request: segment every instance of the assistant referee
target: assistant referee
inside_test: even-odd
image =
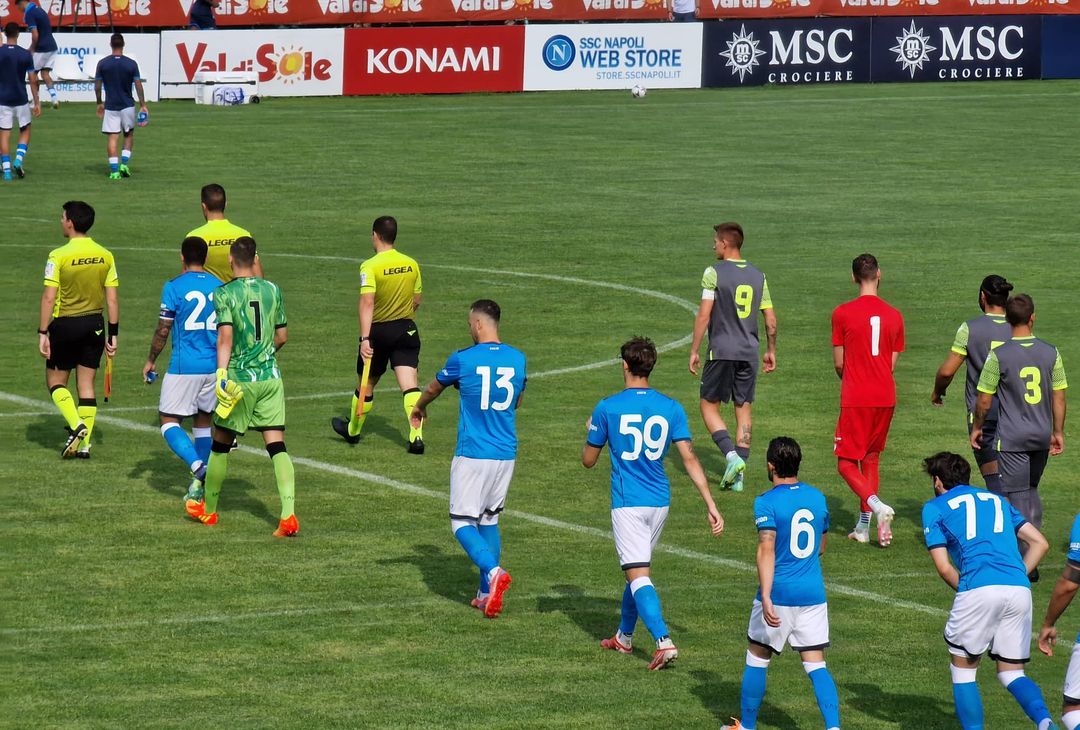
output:
[[[373,405],[373,390],[388,366],[392,367],[402,393],[404,411],[407,423],[420,394],[417,371],[420,349],[420,339],[417,326],[413,318],[422,300],[422,282],[419,263],[395,249],[398,228],[396,218],[382,215],[373,222],[372,243],[375,255],[361,263],[359,304],[360,342],[356,373],[361,381],[364,361],[371,359],[369,378],[364,391],[362,414],[356,415],[361,393],[359,386],[353,395],[349,420],[333,417],[331,427],[349,443],[357,444],[365,420]],[[409,424],[408,453],[423,454],[422,422],[418,428]]]
[[[46,380],[52,399],[66,422],[70,434],[61,453],[63,457],[89,458],[97,405],[94,380],[104,351],[112,358],[117,348],[119,306],[117,293],[118,281],[113,254],[87,236],[95,221],[95,210],[85,202],[69,201],[62,206],[61,226],[68,243],[50,252],[45,269],[38,333],[40,354],[46,358]],[[71,370],[76,370],[78,407],[68,387]],[[108,336],[102,312],[105,306],[108,310]]]

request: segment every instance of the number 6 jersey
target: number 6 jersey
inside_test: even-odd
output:
[[[777,485],[754,500],[755,525],[759,532],[767,530],[775,531],[775,567],[771,598],[774,604],[780,606],[809,606],[827,603],[820,561],[820,548],[823,537],[829,530],[829,516],[824,496],[816,487],[800,483]],[[760,588],[756,598],[761,599]]]
[[[172,321],[172,349],[168,371],[171,374],[210,374],[216,371],[216,317],[213,299],[214,293],[223,283],[214,276],[205,272],[188,271],[166,283],[163,287],[159,319]]]

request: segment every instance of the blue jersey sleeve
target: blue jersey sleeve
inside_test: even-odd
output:
[[[31,11],[24,14],[24,19],[27,24],[27,30],[30,31],[37,29],[38,25],[37,16],[36,12],[33,11],[37,9],[32,9]]]
[[[604,404],[604,401],[600,401],[595,408],[591,417],[587,437],[587,443],[591,446],[598,448],[602,448],[607,442],[608,438],[607,431],[607,422]]]
[[[1022,514],[1011,504],[1002,499],[1001,500],[1003,505],[1008,511],[1009,516],[1014,532],[1019,530],[1028,520],[1024,518]]]
[[[1075,518],[1072,528],[1069,541],[1069,551],[1067,557],[1068,560],[1080,565],[1080,513]]]
[[[455,351],[448,359],[443,368],[436,374],[436,380],[445,387],[458,384],[461,376],[461,369],[459,353]]]
[[[159,317],[162,319],[174,320],[179,309],[179,302],[175,292],[175,288],[171,286],[171,282],[164,284],[162,292]]]
[[[830,528],[830,518],[829,513],[826,506],[824,509],[822,519],[822,534],[828,533]],[[822,500],[824,504],[824,497]]]
[[[773,507],[771,501],[762,496],[758,496],[754,501],[754,511],[755,525],[757,530],[777,530],[777,524]]]
[[[675,401],[672,417],[671,428],[671,439],[673,442],[682,441],[688,441],[692,440],[691,434],[689,429],[687,416],[682,406]]]
[[[103,80],[101,69],[102,65],[106,59],[101,59],[98,63],[95,69],[94,80],[97,81]]]
[[[132,60],[132,64],[134,75],[134,80],[142,80],[143,78],[141,75],[138,63]]]
[[[925,541],[928,549],[932,549],[947,546],[947,541],[941,525],[941,516],[940,512],[933,503],[928,503],[924,506],[922,518]]]

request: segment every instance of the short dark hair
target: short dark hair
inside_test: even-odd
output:
[[[946,490],[950,489],[958,485],[966,485],[970,483],[971,469],[969,464],[965,458],[955,453],[943,451],[926,458],[923,462],[926,473],[933,478],[939,479]]]
[[[200,237],[194,236],[189,236],[183,240],[181,247],[181,251],[183,258],[185,264],[203,266],[206,261],[208,250],[208,246],[205,240]]]
[[[125,44],[124,36],[120,33],[117,32],[112,34],[110,38],[110,48],[115,49],[124,48]]]
[[[785,436],[772,438],[768,446],[766,457],[767,463],[773,466],[776,476],[783,478],[790,478],[797,477],[802,458],[800,445],[792,438]]]
[[[657,351],[655,345],[651,339],[641,336],[635,336],[621,346],[621,358],[626,363],[631,374],[638,377],[649,377],[657,362]]]
[[[241,236],[234,241],[230,248],[230,254],[235,262],[242,266],[253,266],[256,255],[256,242],[251,236]]]
[[[479,313],[488,317],[498,324],[501,316],[501,308],[496,302],[490,299],[481,299],[474,302],[470,307],[470,311]]]
[[[985,297],[987,304],[993,306],[1004,307],[1007,302],[1009,294],[1015,287],[1004,278],[998,275],[989,275],[984,278],[980,287],[980,291]]]
[[[13,38],[17,38],[20,33],[20,29],[19,24],[13,21],[8,23],[4,27],[4,31],[5,37],[15,39]]]
[[[869,281],[875,278],[879,270],[879,266],[876,257],[868,253],[864,253],[856,257],[852,263],[852,271],[853,275],[857,281]]]
[[[95,221],[95,212],[92,206],[82,201],[67,201],[62,207],[67,219],[72,225],[76,232],[85,234],[91,229]]]
[[[201,190],[201,201],[206,207],[208,211],[215,212],[224,212],[226,205],[226,195],[225,190],[220,184],[212,183],[203,186]]]
[[[372,228],[372,232],[376,234],[380,240],[388,244],[394,244],[396,240],[398,227],[396,219],[391,216],[379,216],[373,223]]]
[[[744,238],[744,231],[740,224],[733,222],[724,222],[714,226],[714,231],[717,237],[740,249],[743,244]]]
[[[1031,319],[1035,311],[1035,306],[1033,300],[1029,295],[1021,293],[1009,298],[1006,304],[1006,318],[1009,324],[1015,326],[1019,326],[1027,324]]]

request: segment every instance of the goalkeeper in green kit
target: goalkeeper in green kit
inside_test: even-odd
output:
[[[228,455],[236,438],[250,429],[262,432],[266,450],[272,461],[281,502],[280,522],[274,537],[293,537],[300,529],[294,511],[295,490],[294,469],[284,443],[285,403],[283,386],[275,355],[287,341],[287,323],[282,295],[277,285],[255,276],[256,243],[250,236],[238,237],[231,246],[229,260],[235,279],[214,291],[214,305],[217,317],[217,365],[216,388],[218,404],[215,410],[213,443],[206,473],[204,501],[189,499],[185,504],[188,515],[206,525],[218,524],[217,503],[226,474]]]

